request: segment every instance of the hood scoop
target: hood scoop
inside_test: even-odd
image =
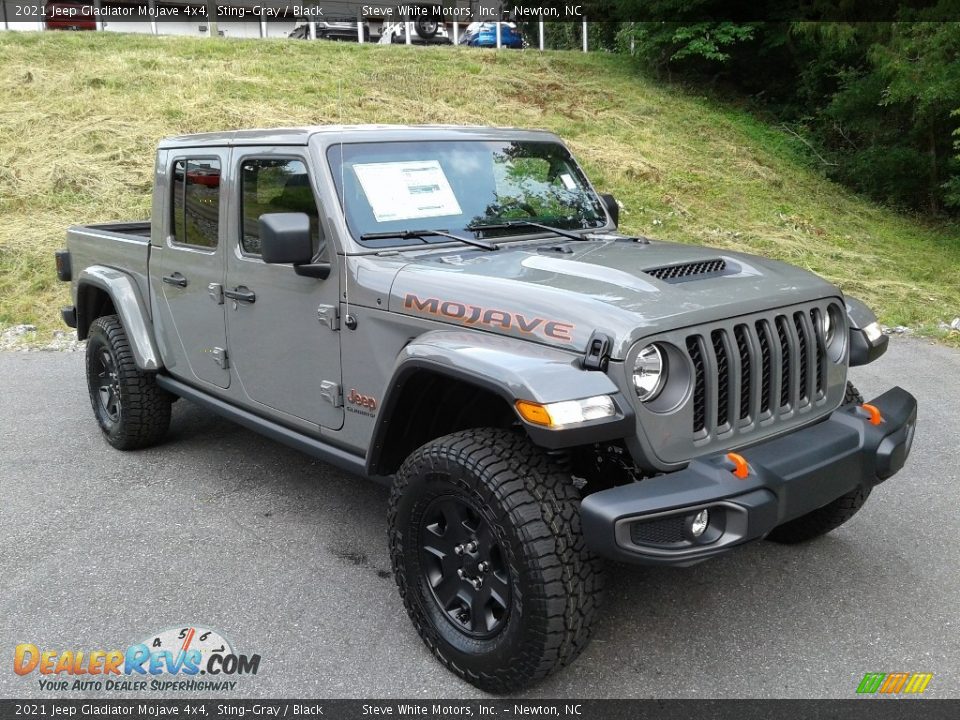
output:
[[[704,276],[716,276],[727,274],[727,261],[722,258],[711,259],[663,266],[644,270],[645,273],[659,280],[666,282],[681,282],[687,280],[700,278]]]

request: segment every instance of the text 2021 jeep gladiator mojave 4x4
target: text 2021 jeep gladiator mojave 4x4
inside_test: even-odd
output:
[[[194,401],[238,423],[343,468],[390,484],[389,547],[396,584],[414,626],[440,662],[469,682],[494,693],[516,690],[571,662],[587,643],[603,586],[604,560],[688,566],[760,537],[792,544],[824,534],[853,517],[876,485],[898,472],[911,450],[917,411],[915,398],[897,386],[866,404],[847,379],[847,367],[872,362],[888,344],[869,308],[808,271],[755,256],[619,234],[617,201],[597,194],[560,139],[548,132],[470,127],[323,126],[201,134],[167,139],[158,147],[152,221],[72,227],[56,260],[60,279],[72,282],[73,305],[61,314],[87,340],[86,375],[95,416],[109,444],[126,451],[161,442],[178,396]]]

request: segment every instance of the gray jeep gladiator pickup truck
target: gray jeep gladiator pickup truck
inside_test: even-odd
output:
[[[163,140],[156,156],[152,221],[72,227],[56,260],[60,279],[72,282],[73,304],[61,314],[86,342],[86,374],[93,411],[107,441],[120,450],[142,448],[162,441],[178,396],[347,470],[389,484],[389,547],[395,579],[407,611],[424,642],[445,666],[481,689],[508,693],[570,663],[587,643],[603,587],[605,561],[691,566],[756,538],[800,543],[850,520],[876,485],[899,471],[911,450],[917,411],[915,398],[897,386],[866,404],[847,379],[848,367],[874,361],[887,347],[875,317],[863,304],[807,271],[762,257],[618,234],[618,204],[595,191],[561,140],[548,132],[470,127],[332,126],[200,134]]]

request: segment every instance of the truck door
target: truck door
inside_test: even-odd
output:
[[[162,224],[161,242],[152,246],[150,264],[150,279],[156,310],[156,323],[165,367],[173,374],[189,382],[208,383],[226,389],[231,383],[226,348],[225,309],[221,292],[225,268],[225,238],[226,198],[221,186],[221,169],[226,166],[228,155],[226,149],[204,148],[169,152],[164,170],[169,181],[165,205],[169,210],[165,217],[154,219]]]
[[[229,355],[241,387],[235,390],[252,410],[284,413],[291,422],[301,421],[331,429],[339,429],[343,423],[341,380],[340,339],[336,321],[339,280],[334,247],[327,240],[317,202],[305,148],[235,148],[231,166],[235,177],[230,225],[231,238],[225,289]],[[261,260],[258,221],[261,214],[280,212],[306,213],[310,217],[316,262],[333,261],[334,268],[326,279],[298,276],[291,265],[266,264]]]

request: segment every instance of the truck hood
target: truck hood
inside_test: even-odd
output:
[[[621,360],[632,344],[647,335],[827,297],[841,297],[839,289],[814,274],[783,263],[750,255],[682,244],[655,241],[645,244],[625,238],[507,245],[494,252],[467,250],[424,255],[411,260],[397,275],[391,289],[389,310],[530,340],[578,351],[584,350],[593,331],[601,331],[613,338],[612,358]]]

